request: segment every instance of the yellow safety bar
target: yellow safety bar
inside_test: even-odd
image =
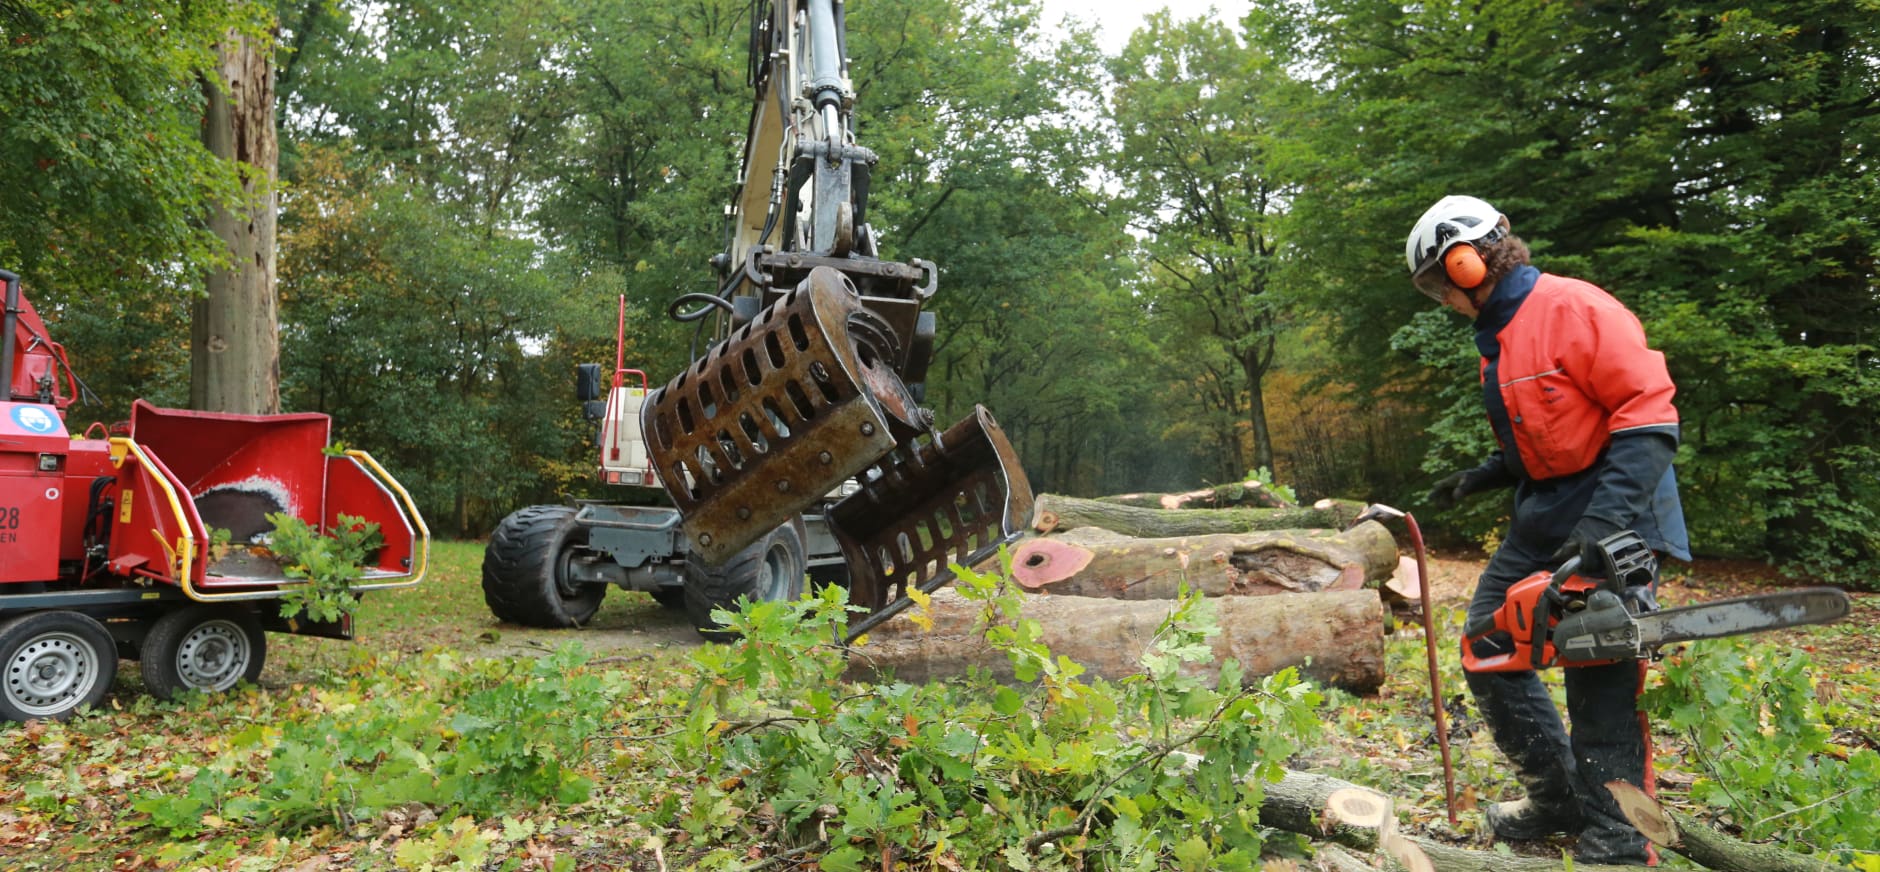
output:
[[[196,542],[181,501],[167,476],[158,473],[158,469],[141,447],[128,437],[111,437],[109,441],[109,456],[115,468],[122,468],[126,456],[135,456],[149,478],[157,483],[178,523],[181,534],[174,548],[164,541],[155,528],[151,530],[165,550],[171,564],[168,568],[175,573],[178,582],[186,596],[196,601],[210,601],[221,597],[197,592],[191,582],[196,552]],[[128,504],[121,509],[128,510]]]
[[[349,588],[357,591],[401,588],[414,586],[422,580],[428,568],[428,558],[430,535],[427,527],[413,500],[405,489],[364,450],[348,449],[345,453],[366,466],[401,502],[415,527],[418,539],[415,549],[417,553],[411,576],[407,580],[353,585]]]

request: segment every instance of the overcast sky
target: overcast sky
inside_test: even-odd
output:
[[[1139,27],[1145,14],[1168,7],[1177,20],[1187,20],[1206,14],[1212,9],[1223,21],[1236,22],[1250,10],[1253,0],[1043,0],[1043,23],[1047,29],[1054,28],[1068,15],[1099,25],[1099,40],[1106,53],[1114,54],[1124,45],[1130,33]]]

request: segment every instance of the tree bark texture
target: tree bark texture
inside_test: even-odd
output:
[[[204,145],[220,160],[232,162],[241,179],[242,202],[211,205],[208,225],[229,248],[228,268],[211,271],[206,277],[206,297],[192,305],[190,406],[195,409],[250,414],[279,412],[279,360],[276,291],[276,231],[278,152],[271,67],[268,48],[251,38],[231,31],[218,47],[220,81],[203,81],[206,104],[202,134]]]
[[[1182,582],[1208,596],[1310,593],[1331,590],[1356,590],[1388,578],[1399,564],[1395,540],[1383,525],[1368,521],[1347,531],[1293,530],[1151,539],[1038,538],[1021,543],[1013,552],[1013,577],[1023,588],[1042,593],[1137,600],[1174,598]]]
[[[1213,660],[1186,666],[1189,672],[1212,679],[1218,674],[1219,663],[1231,657],[1241,663],[1249,683],[1291,665],[1318,681],[1359,694],[1375,693],[1384,678],[1384,611],[1376,592],[1367,590],[1280,597],[1224,597],[1213,601],[1221,631],[1213,640]],[[944,587],[932,597],[932,631],[923,630],[905,613],[881,625],[852,655],[847,677],[859,681],[878,680],[890,672],[895,679],[916,683],[961,676],[975,666],[1006,682],[1016,681],[1008,659],[984,641],[981,606]],[[1141,672],[1141,659],[1174,603],[1126,602],[1088,597],[1040,596],[1026,599],[1020,616],[1040,623],[1043,641],[1051,650],[1083,665],[1091,675],[1113,680]]]
[[[1141,508],[1172,510],[1178,509],[1242,507],[1296,508],[1296,505],[1282,498],[1260,481],[1249,480],[1179,493],[1136,493],[1098,497],[1097,501]]]
[[[1245,508],[1168,510],[1140,508],[1054,494],[1038,496],[1034,527],[1042,534],[1092,526],[1139,538],[1162,538],[1178,536],[1308,528],[1341,529],[1353,522],[1364,507],[1353,501],[1322,500],[1310,507],[1265,509]]]

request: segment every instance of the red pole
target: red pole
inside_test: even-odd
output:
[[[1413,515],[1405,512],[1404,516],[1416,555],[1422,620],[1425,636],[1434,723],[1443,762],[1446,804],[1449,823],[1454,827],[1459,823],[1453,771],[1436,645],[1425,545],[1418,525]]]
[[[1368,505],[1353,521],[1351,526],[1370,520],[1404,519],[1412,539],[1417,564],[1419,592],[1430,681],[1433,718],[1444,767],[1445,796],[1449,822],[1453,827],[1459,823],[1453,771],[1438,663],[1425,544],[1416,520],[1409,513],[1381,504]]]

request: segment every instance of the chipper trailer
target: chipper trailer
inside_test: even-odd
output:
[[[216,693],[258,676],[265,660],[266,630],[350,640],[354,632],[350,614],[331,622],[281,616],[279,599],[292,580],[265,547],[274,526],[266,515],[281,512],[325,532],[338,528],[341,514],[378,525],[382,542],[350,589],[356,592],[414,585],[424,575],[429,535],[408,493],[364,451],[328,452],[330,421],[324,414],[239,415],[163,409],[137,399],[127,422],[111,427],[95,423],[73,436],[66,415],[80,388],[61,345],[53,341],[12,273],[0,270],[5,289],[4,323],[0,325],[0,508],[0,720],[59,719],[104,699],[116,677],[119,658],[138,661],[147,691],[164,698],[186,688]],[[227,531],[228,547],[211,547],[212,531]]]

